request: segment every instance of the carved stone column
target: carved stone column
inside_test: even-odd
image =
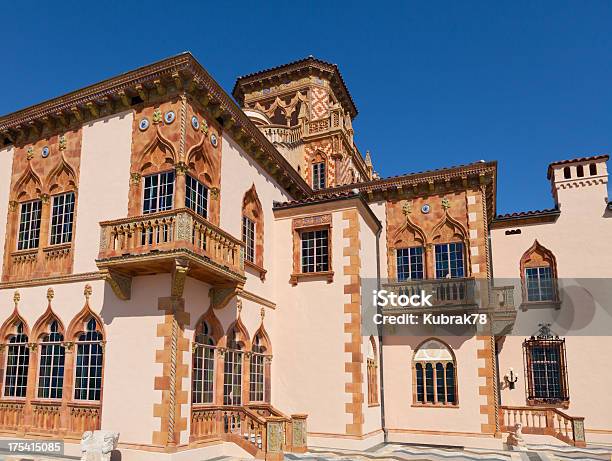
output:
[[[291,426],[291,437],[288,441],[291,445],[291,451],[298,453],[303,453],[307,451],[307,414],[292,414],[291,417],[290,428]]]
[[[175,167],[175,182],[174,201],[173,208],[182,208],[186,206],[186,173],[188,169],[187,165],[183,162],[178,162]]]

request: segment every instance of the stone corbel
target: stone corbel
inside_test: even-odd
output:
[[[233,286],[229,287],[214,287],[209,290],[209,295],[211,300],[211,304],[214,309],[221,309],[226,306],[233,297],[237,295],[242,291],[241,287],[237,286]]]
[[[134,89],[138,94],[142,100],[146,102],[148,98],[147,92],[146,91],[142,84],[137,84]]]
[[[93,102],[90,102],[86,103],[86,107],[87,107],[91,114],[94,118],[98,118],[99,114],[99,107]]]
[[[154,84],[156,88],[158,95],[162,96],[166,93],[166,89],[161,80],[159,79],[158,79],[154,81]]]
[[[189,262],[183,259],[177,258],[174,262],[175,265],[172,274],[171,296],[181,298],[183,294],[185,282],[189,268]]]
[[[122,90],[118,92],[118,95],[120,99],[124,106],[129,107],[130,107],[131,104],[129,103],[131,102],[125,91]]]
[[[128,275],[122,274],[110,269],[101,269],[100,271],[103,277],[103,279],[109,283],[115,294],[119,299],[124,300],[129,300],[131,297],[131,289],[132,277]]]

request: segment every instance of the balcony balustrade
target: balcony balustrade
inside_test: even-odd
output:
[[[96,263],[99,269],[106,272],[113,288],[120,298],[129,300],[129,284],[132,276],[160,273],[184,274],[188,271],[189,276],[216,285],[242,285],[244,281],[244,243],[206,220],[189,209],[181,208],[129,218],[101,222],[100,249]]]
[[[478,309],[485,309],[494,312],[515,312],[512,286],[496,287],[490,286],[490,282],[485,279],[463,278],[446,278],[442,279],[425,279],[383,283],[381,288],[398,295],[405,295],[409,296],[425,294],[432,296],[428,299],[432,307],[411,307],[411,309],[420,310]],[[488,289],[488,295],[484,290]],[[395,308],[387,308],[392,310]]]

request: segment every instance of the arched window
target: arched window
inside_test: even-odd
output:
[[[99,329],[96,321],[92,316],[85,322],[85,331],[78,336],[76,344],[76,353],[74,400],[100,401],[102,385],[103,357],[103,336]]]
[[[242,206],[242,239],[245,244],[245,262],[256,266],[260,271],[260,278],[264,276],[265,272],[263,269],[264,231],[264,223],[263,208],[260,201],[254,184],[246,192],[243,197]]]
[[[593,176],[597,174],[597,166],[595,163],[591,163],[590,165],[589,163],[589,172],[591,176]]]
[[[544,247],[536,240],[530,249],[527,250],[523,255],[520,262],[522,286],[523,298],[523,303],[549,303],[558,301],[557,285],[556,281],[557,277],[556,261],[552,252]]]
[[[206,404],[214,402],[214,384],[215,342],[212,336],[212,331],[208,323],[203,321],[196,332],[193,356],[192,395],[192,404]]]
[[[324,161],[319,161],[321,162],[316,162],[312,164],[312,188],[315,190],[322,189],[326,187],[326,170]]]
[[[9,337],[4,387],[4,397],[26,397],[28,376],[29,358],[28,337],[22,322],[18,322],[15,326],[15,333]]]
[[[414,404],[433,405],[458,405],[457,393],[456,364],[452,351],[440,341],[431,339],[425,342],[415,351],[413,362],[413,400]]]
[[[571,171],[569,166],[565,167],[564,166],[563,171],[564,179],[570,179],[571,177]]]
[[[242,400],[241,396],[242,392],[242,365],[243,353],[241,345],[237,339],[237,332],[233,327],[227,335],[227,348],[224,359],[224,382],[223,397],[224,405],[241,405]]]
[[[265,349],[261,336],[258,333],[253,340],[252,351],[250,361],[250,386],[249,399],[250,401],[259,402],[264,401],[264,391],[265,371],[264,373]]]
[[[577,168],[577,177],[584,177],[584,169],[583,165],[578,165]]]
[[[370,336],[368,343],[368,350],[366,362],[367,364],[367,373],[368,395],[368,405],[378,405],[378,370],[376,342],[373,336]]]
[[[40,356],[38,386],[38,398],[51,399],[62,399],[63,390],[65,357],[65,346],[63,345],[64,337],[59,330],[59,325],[57,320],[52,320],[49,326],[47,333],[43,335],[40,341]]]

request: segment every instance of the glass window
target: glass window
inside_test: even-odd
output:
[[[565,345],[564,340],[558,339],[541,340],[533,338],[524,342],[524,351],[526,358],[528,378],[528,398],[550,403],[568,400],[569,396],[567,390],[567,379],[565,365]]]
[[[245,254],[245,259],[250,262],[255,262],[255,222],[243,215],[242,224],[242,241],[246,243]]]
[[[550,301],[554,299],[554,293],[551,267],[534,267],[525,269],[525,276],[527,284],[527,297],[528,301]]]
[[[213,391],[214,383],[214,372],[215,352],[214,341],[210,334],[210,328],[205,321],[201,327],[201,331],[196,335],[193,359],[192,394],[192,403],[197,404],[210,403],[214,403],[214,395]]]
[[[320,272],[329,270],[328,239],[328,229],[313,231],[305,231],[301,233],[301,267],[303,273]]]
[[[51,226],[51,234],[50,241],[51,245],[67,243],[72,241],[73,218],[74,214],[75,198],[73,191],[65,194],[54,196],[53,200]]]
[[[64,373],[65,353],[65,348],[63,344],[64,337],[59,331],[58,322],[54,320],[50,325],[49,332],[43,336],[40,346],[40,359],[38,389],[38,398],[58,399],[62,399]]]
[[[16,334],[10,337],[8,347],[5,379],[4,386],[4,397],[26,397],[28,376],[29,358],[28,336],[24,332],[24,327],[22,323],[18,323],[16,327]]]
[[[18,244],[17,249],[22,250],[36,248],[39,246],[42,201],[38,200],[21,203],[20,214],[20,222],[18,238]]]
[[[312,164],[313,178],[313,186],[312,186],[314,190],[325,188],[326,182],[325,162],[320,162]]]
[[[460,278],[465,277],[464,264],[464,256],[463,243],[459,242],[453,243],[439,244],[435,245],[435,256],[436,278]]]
[[[238,344],[235,339],[235,332],[231,332],[228,336],[228,348],[224,356],[224,405],[241,405],[242,381],[242,352]]]
[[[264,401],[264,362],[265,358],[264,353],[264,349],[261,345],[261,341],[259,336],[256,336],[253,346],[250,365],[250,390],[249,397],[250,401]]]
[[[143,214],[152,213],[171,209],[173,205],[174,175],[174,171],[170,171],[144,177],[144,189]]]
[[[397,273],[397,277],[398,281],[415,280],[419,280],[424,278],[423,251],[423,247],[414,247],[410,248],[396,249]]]
[[[443,344],[435,340],[430,340],[419,348],[415,353],[414,360],[414,374],[413,379],[416,379],[415,393],[413,401],[422,404],[445,405],[457,405],[456,378],[456,370],[454,358],[448,348]]]
[[[80,400],[99,401],[102,387],[102,378],[103,356],[102,335],[97,329],[97,325],[95,319],[91,318],[86,325],[86,331],[79,336],[77,343],[76,370],[75,371],[75,387],[74,400]]]
[[[206,186],[189,175],[186,175],[186,190],[185,203],[186,207],[191,209],[201,216],[207,218],[208,189]]]

